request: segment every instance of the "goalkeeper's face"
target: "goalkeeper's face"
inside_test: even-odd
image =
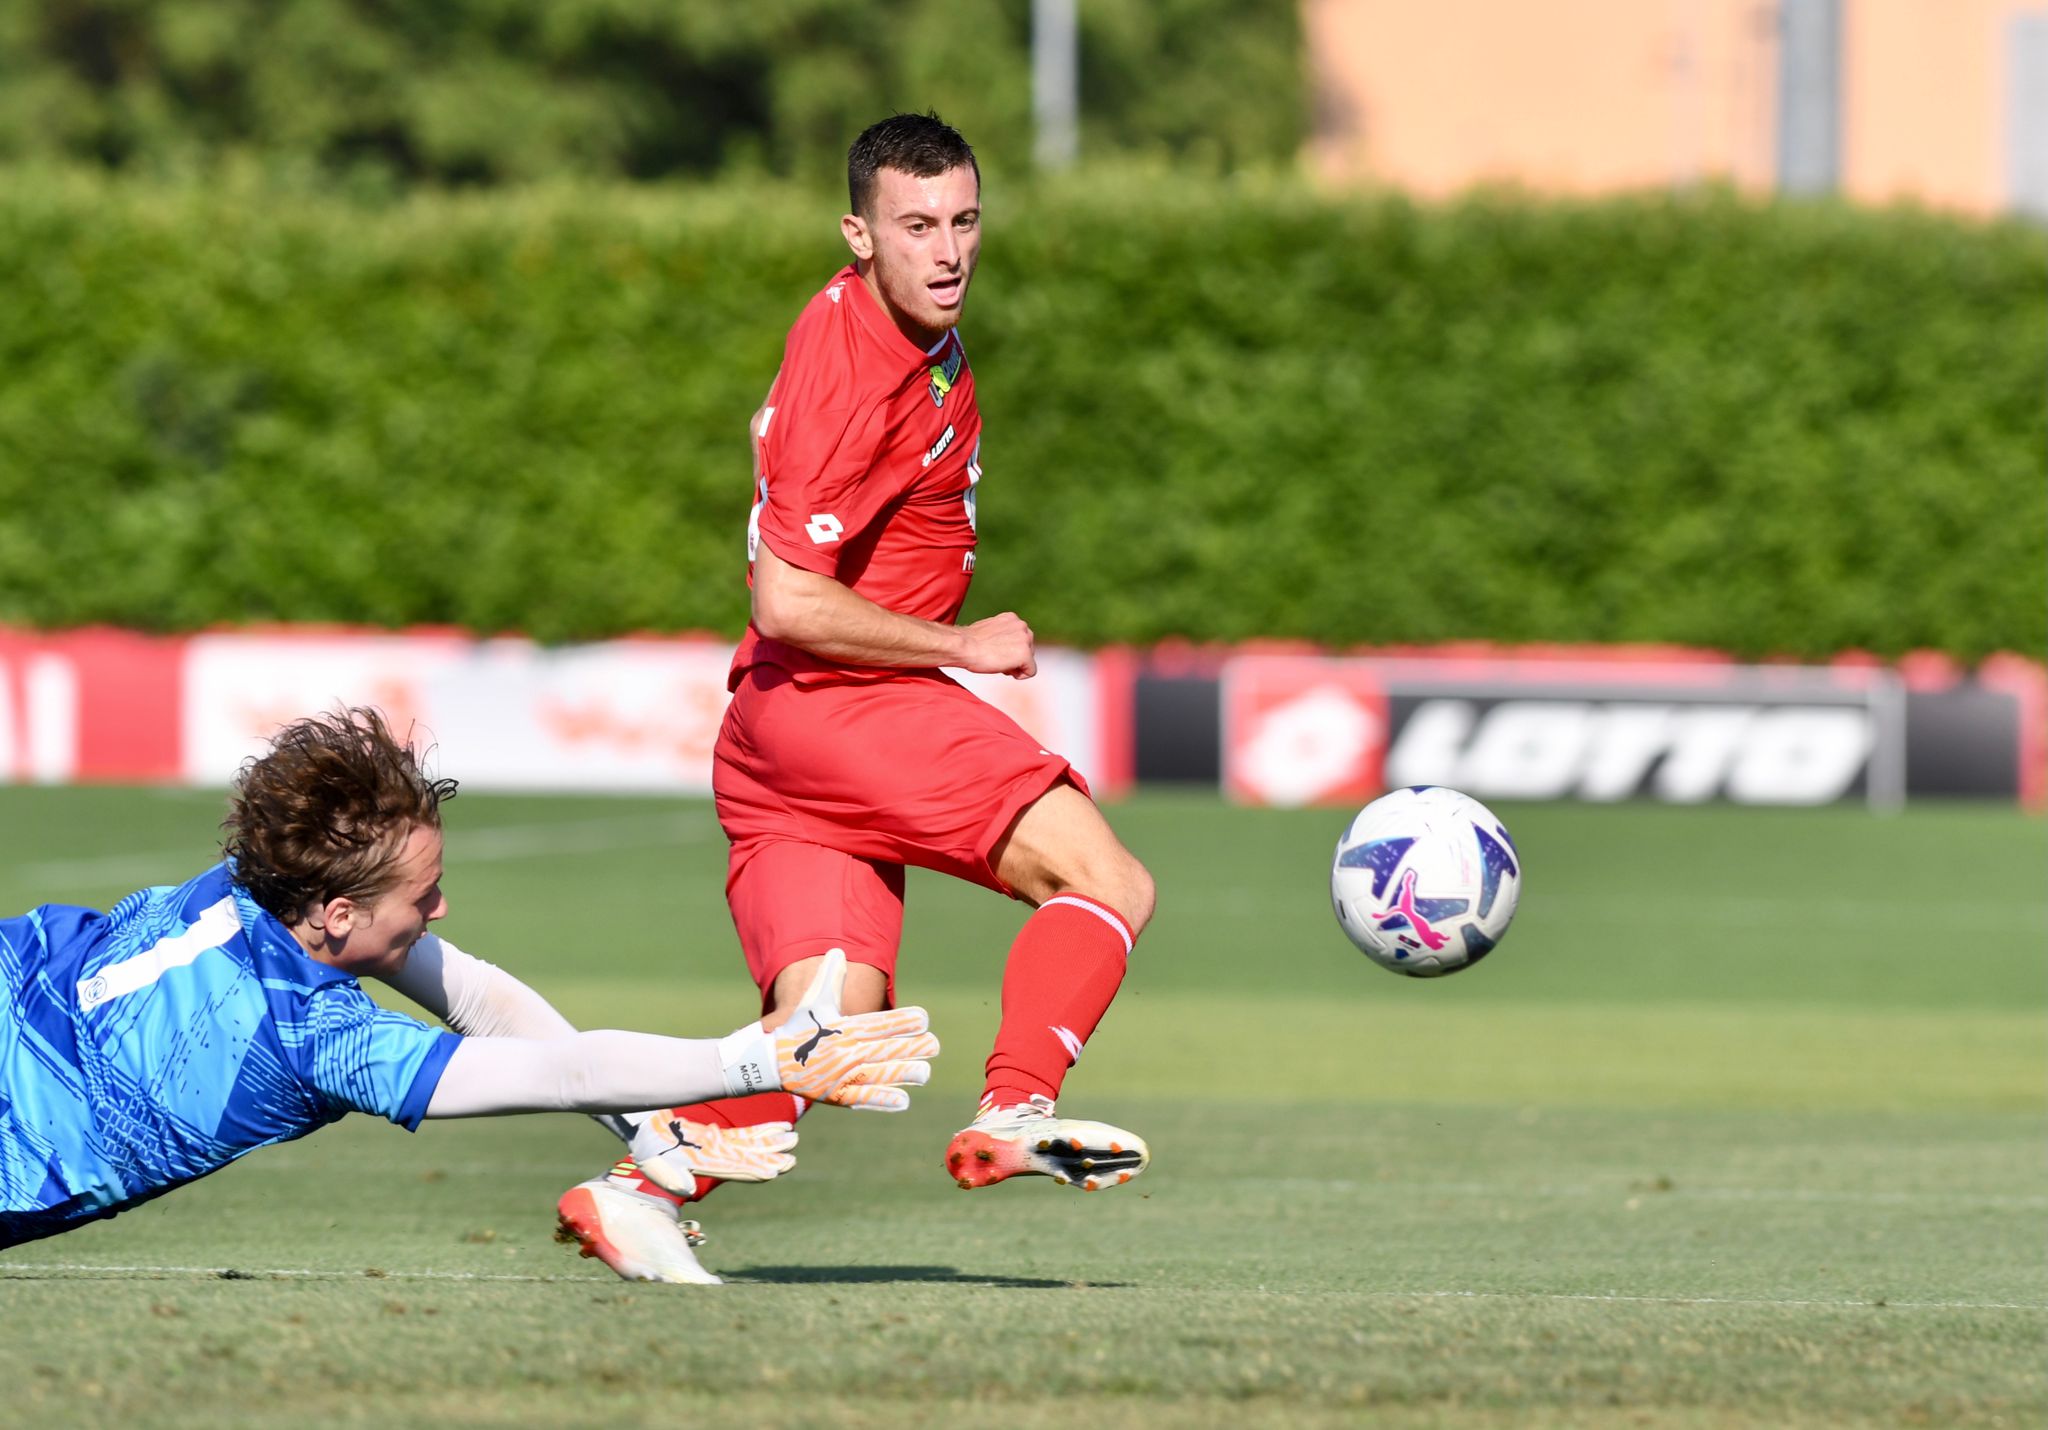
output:
[[[395,860],[394,882],[371,903],[359,903],[345,898],[333,900],[317,911],[316,927],[326,937],[326,961],[359,976],[387,977],[398,972],[429,924],[445,916],[449,907],[441,889],[443,842],[441,830],[424,824],[410,828]]]

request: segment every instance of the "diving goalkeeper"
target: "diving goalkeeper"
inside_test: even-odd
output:
[[[518,979],[426,932],[443,915],[441,803],[454,794],[454,780],[431,779],[373,710],[351,709],[290,724],[240,773],[230,800],[224,861],[181,885],[143,889],[106,911],[50,904],[0,922],[0,1249],[56,1234],[168,1193],[262,1146],[298,1138],[356,1110],[414,1129],[425,1119],[546,1111],[590,1112],[627,1137],[634,1126],[612,1115],[771,1090],[846,1106],[900,1111],[938,1048],[922,1009],[844,1016],[838,1007],[844,960],[833,961],[810,986],[800,1015],[771,1033],[754,1024],[719,1040],[695,1040],[624,1031],[580,1032]],[[702,1131],[636,1157],[639,1176],[687,1196],[697,1176],[763,1181],[793,1167],[794,1130],[786,1124]],[[448,1023],[451,1032],[376,1005],[359,987],[361,975],[384,980]],[[647,1266],[645,1279],[670,1279],[671,1268]]]

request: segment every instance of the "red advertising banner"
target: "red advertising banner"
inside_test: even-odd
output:
[[[704,637],[648,637],[548,648],[522,638],[481,639],[449,630],[391,632],[289,626],[160,638],[107,628],[47,635],[0,628],[0,782],[225,784],[280,724],[343,704],[375,705],[397,727],[439,747],[435,763],[476,790],[709,793],[712,749],[727,702],[731,644]],[[1110,793],[1128,784],[1128,743],[1104,738],[1104,711],[1116,709],[1091,655],[1050,648],[1039,651],[1039,673],[1029,681],[954,674]]]
[[[1254,656],[1230,663],[1222,686],[1224,769],[1226,791],[1239,802],[1287,806],[1362,803],[1385,789],[1383,771],[1389,733],[1389,705],[1384,683],[1372,666],[1308,656]]]
[[[180,771],[179,719],[183,696],[184,641],[100,627],[58,634],[39,634],[0,628],[0,782],[163,782],[176,779]]]
[[[961,675],[962,682],[1076,765],[1100,793],[1117,794],[1139,778],[1220,787],[1236,800],[1268,805],[1361,804],[1388,786],[1440,782],[1492,799],[1820,804],[1844,800],[1891,808],[1909,797],[2015,799],[2036,809],[2048,802],[2048,672],[2038,660],[2002,654],[1967,672],[1933,651],[1890,662],[1850,653],[1827,665],[1745,665],[1712,652],[1630,647],[1450,647],[1333,655],[1269,645],[1039,653],[1040,674],[1029,682]],[[708,793],[711,749],[726,703],[727,642],[705,637],[644,637],[564,647],[443,630],[393,631],[285,626],[167,638],[104,628],[50,634],[0,627],[0,783],[174,783],[220,786],[281,722],[343,703],[375,705],[440,746],[439,763],[474,789]]]

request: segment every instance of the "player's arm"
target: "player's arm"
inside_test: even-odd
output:
[[[704,1044],[637,1034],[599,1036],[564,1049],[556,1043],[580,1038],[574,1026],[541,995],[511,974],[430,933],[413,946],[403,966],[384,980],[464,1036],[426,1111],[427,1117],[477,1115],[518,1110],[581,1110],[593,1096],[607,1104],[593,1118],[625,1142],[647,1176],[673,1191],[690,1195],[699,1176],[758,1182],[790,1170],[796,1136],[790,1124],[781,1122],[737,1128],[692,1125],[689,1136],[663,1135],[672,1125],[640,1113],[698,1099],[655,1098],[628,1110],[616,1105],[633,1080],[653,1069],[715,1089],[715,1097],[734,1081],[723,1060],[704,1056]],[[873,1080],[837,1093],[840,1102],[887,1111],[908,1103],[900,1087]],[[872,1079],[885,1070],[868,1066],[862,1075]]]
[[[940,1049],[924,1009],[916,1007],[853,1015],[838,1012],[838,988],[844,977],[843,954],[827,963],[793,1019],[770,1033],[757,1022],[719,1040],[682,1039],[635,1032],[604,1030],[553,1038],[466,1037],[451,1055],[425,1110],[429,1119],[549,1111],[618,1113],[762,1092],[785,1091],[811,1100],[879,1110],[900,1110],[909,1104],[905,1088],[929,1081],[929,1059]]]
[[[776,385],[780,380],[782,371],[778,368],[775,382],[772,382],[760,408],[755,413],[749,423],[749,433],[752,462],[752,475],[758,485],[762,475],[762,444],[766,429],[766,423],[772,412]]]
[[[382,979],[466,1038],[509,1037],[546,1040],[573,1036],[579,1030],[545,998],[506,970],[466,953],[436,934],[428,933],[415,944],[400,968]],[[726,1154],[735,1152],[744,1162],[753,1149],[727,1146],[729,1129],[721,1128],[698,1140],[692,1159],[692,1170],[729,1178],[735,1170]],[[594,1119],[630,1147],[641,1137],[647,1118],[635,1115],[599,1114]]]
[[[802,543],[804,533],[819,541],[802,514],[824,512],[845,523],[847,540],[883,514],[890,492],[869,484],[886,411],[877,406],[847,410],[820,396],[817,367],[792,369],[786,361],[749,425],[755,480],[762,492],[757,538],[749,542],[752,571],[752,625],[762,635],[839,663],[895,668],[952,667],[1025,679],[1035,674],[1034,636],[1022,618],[1009,612],[961,627],[904,615],[874,603],[830,575],[832,563]],[[766,482],[770,420],[776,421],[777,476]],[[777,415],[780,408],[794,404],[799,415]]]
[[[892,1087],[923,1084],[929,1077],[928,1058],[938,1050],[923,1009],[912,1008],[874,1014],[844,1015],[832,1023],[764,1034],[756,1024],[720,1040],[683,1039],[629,1031],[599,1030],[546,1040],[508,1037],[464,1038],[450,1058],[426,1110],[429,1119],[548,1111],[616,1113],[780,1090],[818,1101],[838,1102],[853,1094],[865,1101],[885,1078]],[[823,1031],[832,1056],[821,1059],[816,1048],[798,1061],[803,1044]]]
[[[1034,636],[1021,617],[1008,612],[961,627],[907,616],[874,603],[834,578],[786,562],[762,539],[754,556],[752,620],[760,634],[830,660],[852,664],[898,668],[954,667],[980,673],[1008,674],[1021,679],[1035,674]]]
[[[577,1028],[538,992],[501,968],[465,952],[431,932],[414,944],[402,966],[383,980],[465,1037],[510,1037],[545,1040],[574,1036]]]

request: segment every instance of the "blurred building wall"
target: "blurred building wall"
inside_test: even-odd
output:
[[[2043,69],[2029,54],[2048,24],[2048,5],[2038,0],[1564,0],[1541,6],[1520,0],[1303,0],[1318,106],[1311,156],[1317,171],[1334,182],[1382,182],[1426,195],[1443,195],[1483,181],[1507,181],[1550,192],[1588,193],[1720,179],[1761,191],[1779,182],[1781,115],[1789,114],[1784,44],[1793,10],[1827,8],[1835,18],[1830,90],[1817,96],[1837,117],[1836,187],[1853,198],[1876,203],[1908,198],[1964,211],[2041,210],[2045,196],[2027,193],[2030,146],[2045,142],[2027,126],[2048,98],[2018,90]]]

